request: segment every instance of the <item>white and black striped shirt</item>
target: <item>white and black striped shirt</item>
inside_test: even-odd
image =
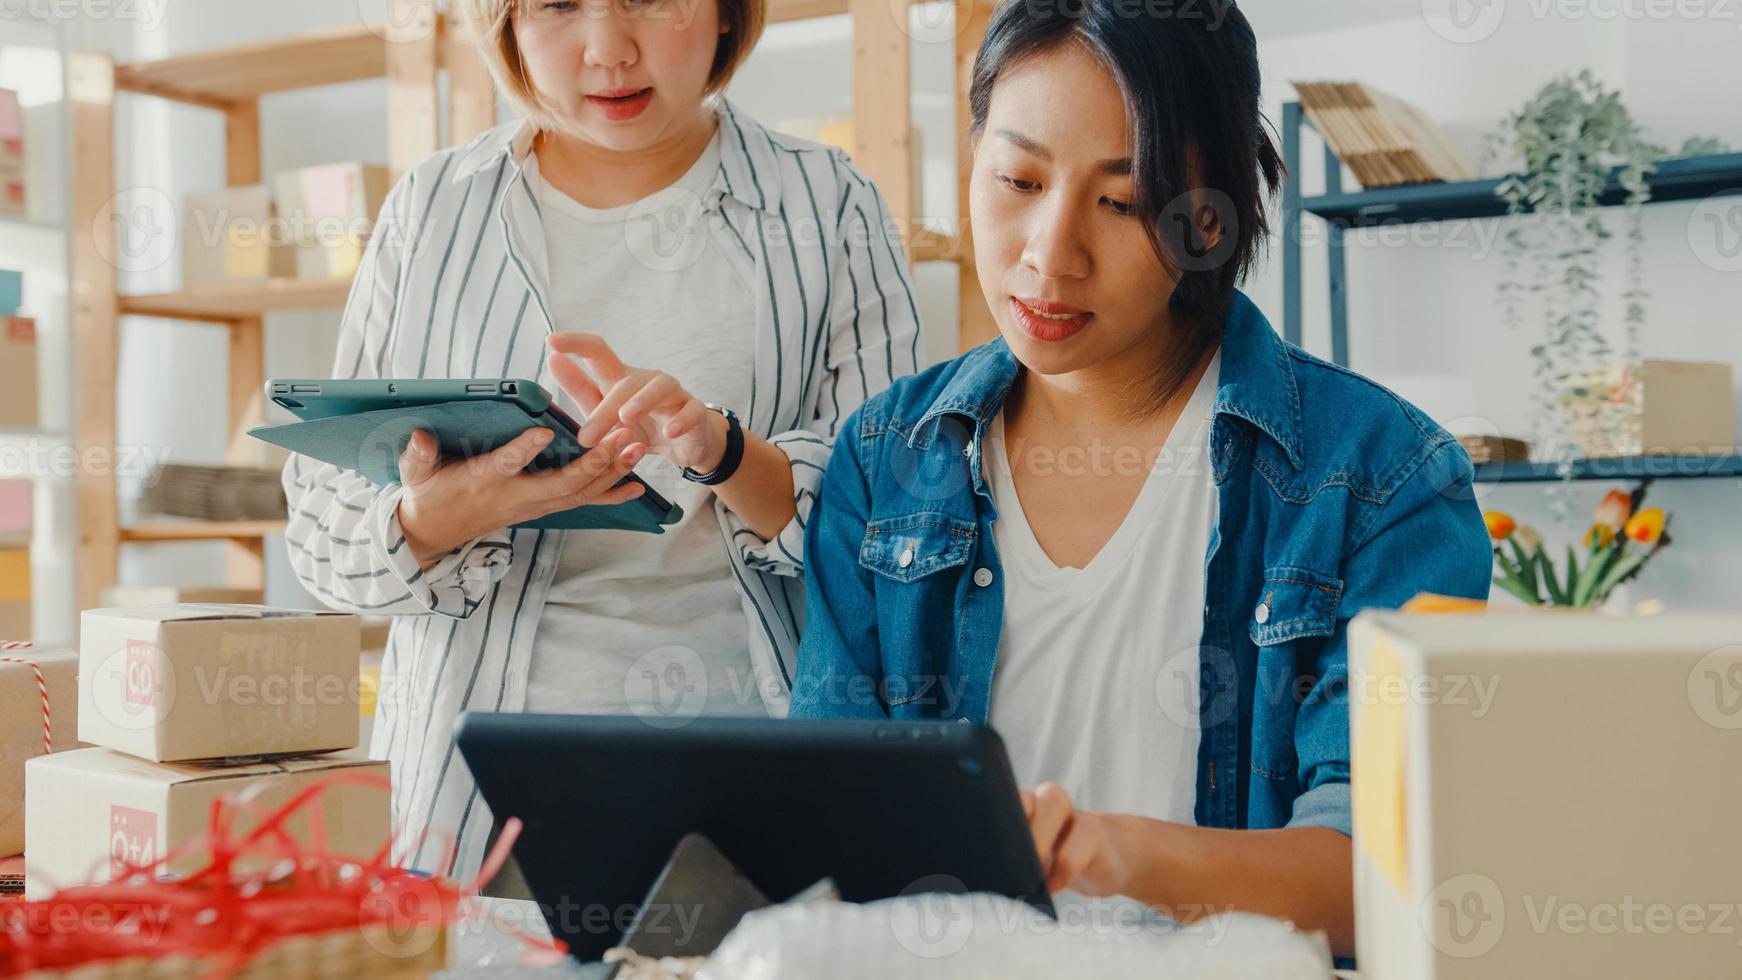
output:
[[[803,617],[803,529],[840,423],[866,399],[917,368],[919,322],[902,245],[880,194],[836,149],[768,131],[720,99],[721,162],[704,205],[713,239],[756,287],[757,319],[750,401],[743,424],[787,452],[793,471],[798,516],[768,543],[715,499],[723,539],[750,626],[748,641],[759,688],[772,714],[784,714]],[[462,546],[425,573],[407,548],[396,517],[401,486],[374,486],[356,472],[293,455],[283,476],[291,508],[286,540],[292,567],[309,591],[334,608],[395,617],[386,653],[372,755],[391,760],[397,859],[415,867],[464,878],[478,868],[492,819],[452,745],[452,727],[462,710],[520,711],[536,625],[557,565],[564,530],[504,529]],[[545,248],[534,168],[524,168],[534,129],[524,121],[493,129],[466,146],[438,153],[406,173],[387,198],[344,312],[334,377],[528,377],[545,384],[545,337],[551,330]]]

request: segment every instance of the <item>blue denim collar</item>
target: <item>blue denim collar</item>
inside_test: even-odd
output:
[[[1278,336],[1266,318],[1243,292],[1236,291],[1224,324],[1221,365],[1213,414],[1237,416],[1256,427],[1281,447],[1295,467],[1303,466],[1300,443],[1301,405],[1288,345]],[[937,420],[947,414],[968,416],[979,434],[1000,408],[1020,366],[1001,336],[964,354],[953,377],[914,426],[907,440],[910,446],[923,449]]]

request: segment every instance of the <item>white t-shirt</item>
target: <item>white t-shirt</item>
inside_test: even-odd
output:
[[[753,674],[747,645],[748,625],[724,546],[711,490],[683,479],[677,466],[651,453],[635,468],[638,475],[685,511],[683,518],[660,535],[614,530],[566,531],[558,568],[535,634],[525,701],[526,711],[600,714],[637,713],[651,719],[702,714],[766,714]],[[748,402],[753,359],[754,293],[717,250],[703,223],[701,201],[720,167],[719,130],[700,157],[675,184],[632,204],[608,209],[590,209],[540,180],[540,199],[550,274],[550,309],[558,329],[601,334],[626,365],[663,369],[699,399],[741,409]],[[558,401],[578,417],[573,401],[562,393]]]
[[[1173,429],[1128,514],[1098,554],[1083,568],[1057,567],[1040,546],[1024,514],[1013,481],[1001,415],[991,424],[985,457],[998,516],[993,535],[1003,567],[1004,615],[991,696],[990,721],[1006,743],[1018,784],[1029,788],[1045,781],[1059,782],[1079,808],[1139,815],[1183,824],[1194,824],[1199,741],[1198,716],[1199,653],[1206,596],[1204,563],[1218,503],[1207,453],[1208,429],[1221,362],[1218,350]]]

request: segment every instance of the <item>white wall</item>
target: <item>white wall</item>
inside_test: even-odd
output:
[[[1693,133],[1715,135],[1742,147],[1742,32],[1735,21],[1644,21],[1595,15],[1535,16],[1561,0],[1508,3],[1493,35],[1460,44],[1414,0],[1248,0],[1243,4],[1259,33],[1266,80],[1266,113],[1279,122],[1290,79],[1359,78],[1421,105],[1472,152],[1483,134],[1555,73],[1588,67],[1617,87],[1660,141],[1675,144]],[[1471,409],[1507,431],[1528,431],[1530,333],[1512,333],[1500,324],[1492,292],[1501,267],[1493,244],[1500,225],[1489,221],[1434,243],[1389,243],[1376,234],[1356,235],[1349,250],[1352,361],[1357,369],[1386,379],[1425,374],[1469,383]],[[213,328],[132,320],[124,327],[122,439],[175,446],[177,460],[221,459],[224,433],[214,398],[165,397],[223,375],[225,339]],[[1742,362],[1742,330],[1737,330],[1742,277],[1703,266],[1688,243],[1692,203],[1650,208],[1647,219],[1650,320],[1643,344],[1646,355]],[[1661,596],[1677,606],[1742,606],[1731,583],[1742,579],[1742,488],[1732,480],[1657,485],[1653,500],[1673,509],[1678,541],[1633,589],[1632,599]],[[297,3],[235,3],[228,0],[168,0],[162,24],[81,24],[91,44],[114,43],[124,57],[155,56],[348,22],[379,13],[384,0],[301,0]],[[774,27],[732,88],[732,96],[765,121],[850,109],[850,43],[844,18]],[[327,159],[385,159],[382,83],[370,82],[267,98],[264,112],[265,172]],[[219,123],[210,113],[131,98],[120,136],[123,180],[180,194],[222,184]],[[952,52],[949,21],[932,5],[915,10],[913,74],[916,125],[923,130],[925,217],[943,224],[954,211]],[[325,372],[334,340],[334,316],[325,314],[270,317],[267,338],[269,375]],[[216,580],[222,573],[221,552],[211,545],[129,547],[122,569],[125,581]],[[954,350],[954,269],[936,264],[918,269],[929,355],[939,359]],[[1306,261],[1306,342],[1317,353],[1329,352],[1322,248],[1312,247]],[[1511,486],[1495,489],[1487,503],[1546,524],[1543,489]],[[1248,287],[1260,306],[1280,321],[1280,264],[1274,254]],[[274,543],[273,600],[290,602],[297,595]],[[1310,191],[1321,181],[1317,143],[1309,138],[1303,170]],[[174,286],[174,262],[131,285],[131,289]],[[1614,12],[1620,1],[1589,0],[1583,7]],[[1458,226],[1427,226],[1446,237]],[[1593,500],[1604,487],[1578,489]]]

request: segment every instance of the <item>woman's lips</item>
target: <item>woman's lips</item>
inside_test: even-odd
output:
[[[652,87],[638,89],[628,88],[611,90],[587,95],[588,102],[600,110],[603,115],[614,121],[624,121],[638,116],[651,101]]]
[[[1019,325],[1031,338],[1045,342],[1056,342],[1064,340],[1081,331],[1093,316],[1092,312],[1064,304],[1031,297],[1023,298],[1012,296],[1011,303]]]

